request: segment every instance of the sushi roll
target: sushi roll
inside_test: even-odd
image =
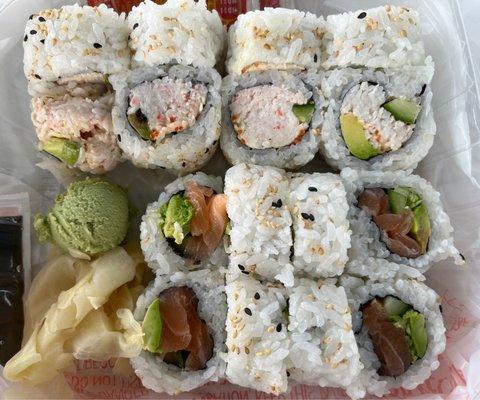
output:
[[[226,323],[226,332],[227,360],[226,374],[227,378],[231,383],[278,395],[287,391],[288,382],[287,375],[287,358],[289,354],[290,340],[286,328],[288,320],[287,300],[284,288],[280,285],[264,284],[250,276],[241,276],[227,284],[226,290],[228,309]]]
[[[230,27],[228,37],[228,52],[226,64],[228,73],[238,75],[253,71],[261,71],[271,69],[296,70],[317,69],[320,65],[322,55],[321,48],[324,31],[324,19],[313,14],[291,9],[279,8],[267,8],[263,11],[258,10],[239,15],[235,23]]]
[[[218,271],[208,270],[186,273],[177,272],[169,277],[157,276],[138,299],[134,313],[135,318],[141,322],[144,335],[144,348],[140,355],[131,359],[132,367],[146,388],[162,393],[173,395],[192,390],[223,377],[226,365],[219,355],[225,351],[225,331],[226,303],[223,277]]]
[[[361,259],[367,257],[385,258],[390,261],[411,266],[424,273],[428,270],[432,263],[452,257],[457,265],[462,265],[464,261],[454,245],[452,235],[453,229],[440,201],[440,196],[427,181],[417,175],[409,175],[403,171],[382,173],[344,169],[341,174],[346,190],[350,209],[348,215],[352,232],[351,258]]]
[[[187,272],[196,269],[226,266],[226,254],[224,248],[224,235],[228,222],[226,207],[226,197],[222,193],[222,180],[199,172],[179,179],[166,186],[165,191],[160,194],[158,201],[148,205],[146,213],[142,218],[140,240],[145,260],[157,275],[170,274],[177,271]]]
[[[350,237],[351,233],[347,217],[348,207],[345,189],[342,181],[337,175],[316,173],[312,174],[302,174],[298,173],[291,176],[289,189],[288,204],[293,220],[292,230],[294,239],[292,260],[296,272],[303,272],[315,277],[330,277],[341,275],[347,260],[347,251],[350,247]]]
[[[116,91],[115,105],[112,112],[114,130],[118,137],[119,145],[128,159],[137,166],[145,168],[164,168],[181,175],[198,170],[209,161],[216,149],[220,134],[221,105],[220,90],[221,80],[219,74],[214,69],[201,69],[188,66],[170,65],[151,68],[133,70],[131,73],[112,77],[112,84]]]
[[[113,10],[102,4],[96,7],[74,5],[53,9],[45,10],[31,16],[27,22],[23,41],[24,51],[24,72],[28,82],[28,87],[30,95],[49,95],[69,92],[82,85],[101,85],[109,75],[127,70],[130,64],[130,52],[128,46],[128,39],[129,31],[123,14],[119,15]]]
[[[354,69],[350,68],[328,71],[322,82],[321,89],[328,102],[320,138],[320,151],[330,165],[339,169],[349,167],[357,169],[382,171],[391,170],[403,170],[412,171],[428,152],[432,145],[436,130],[431,104],[432,94],[429,85],[433,75],[433,67],[420,67],[386,71],[363,69]]]
[[[351,385],[351,390],[375,395],[382,396],[397,388],[412,390],[428,379],[439,366],[438,356],[444,351],[446,345],[445,328],[440,309],[440,297],[431,289],[419,281],[398,276],[388,280],[372,281],[345,275],[342,279],[352,311],[353,326],[363,368],[356,382]],[[382,260],[376,261],[385,264],[381,268],[388,269],[391,264]]]
[[[427,65],[432,63],[431,57],[427,57],[422,39],[418,12],[409,8],[398,6],[385,5],[380,7],[333,15],[329,15],[326,20],[326,34],[324,40],[326,44],[326,59],[323,64],[323,68],[358,66],[373,68],[402,68],[406,66],[420,66]]]
[[[113,95],[106,95],[96,98],[82,97],[65,94],[60,97],[36,97],[31,100],[32,119],[39,141],[39,148],[55,157],[68,166],[77,168],[85,172],[96,174],[102,174],[114,169],[121,159],[121,153],[114,134],[111,116],[111,110],[113,103]]]
[[[290,253],[292,245],[292,220],[287,203],[289,187],[287,176],[284,171],[275,168],[248,164],[239,164],[229,169],[225,176],[225,193],[227,197],[227,211],[231,226],[229,235],[230,275],[235,276],[252,274],[268,279],[278,279],[288,286],[293,285],[293,267],[290,263]]]
[[[289,300],[288,305],[289,319],[288,328],[291,338],[289,361],[289,370],[290,377],[298,382],[314,386],[347,388],[357,379],[362,367],[357,345],[352,327],[352,318],[345,291],[343,287],[336,286],[334,280],[330,279],[314,281],[309,279],[300,279],[294,288],[288,290]]]
[[[320,91],[316,89],[320,80],[318,74],[293,74],[273,70],[249,73],[242,76],[230,75],[223,79],[222,95],[223,122],[222,127],[221,148],[230,164],[249,163],[274,166],[279,168],[296,169],[312,160],[319,147],[319,138],[324,101]]]
[[[192,0],[167,0],[162,6],[147,0],[132,9],[127,18],[128,25],[131,30],[129,44],[133,54],[132,59],[133,68],[144,67],[153,67],[161,65],[174,63],[205,68],[213,68],[223,54],[225,35],[225,30],[217,11],[208,11],[205,0],[196,1]]]

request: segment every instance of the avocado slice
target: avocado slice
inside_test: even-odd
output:
[[[292,111],[295,115],[296,116],[300,123],[310,123],[311,119],[312,119],[315,107],[315,103],[310,103],[306,104],[294,104],[292,107]]]
[[[428,338],[425,321],[425,317],[420,313],[414,310],[409,310],[402,317],[404,324],[411,355],[414,361],[421,358],[425,355],[428,343]]]
[[[404,211],[407,206],[407,202],[408,198],[405,194],[394,189],[389,189],[388,192],[390,211],[395,214],[400,214]]]
[[[150,305],[147,310],[146,314],[142,323],[142,330],[144,334],[144,349],[150,352],[155,353],[161,353],[160,349],[161,341],[162,337],[163,325],[162,319],[160,311],[160,299],[155,299]]]
[[[42,149],[60,160],[70,166],[74,166],[78,160],[80,152],[80,145],[73,141],[66,139],[53,137],[41,143]]]
[[[428,211],[423,203],[413,209],[413,220],[411,228],[409,232],[411,236],[415,239],[420,246],[422,254],[426,252],[427,247],[429,238],[431,233],[430,221]]]
[[[383,300],[383,306],[389,317],[396,316],[402,316],[409,308],[410,310],[410,306],[405,303],[397,298],[393,296],[386,296]]]
[[[351,154],[360,159],[367,160],[380,154],[380,153],[368,140],[365,135],[363,125],[353,113],[340,115],[340,125],[343,137],[348,148]]]
[[[135,113],[131,114],[127,114],[127,118],[130,124],[141,137],[146,140],[151,140],[151,134],[152,132],[148,124],[147,118],[139,108]]]
[[[183,240],[190,230],[190,222],[195,214],[195,210],[190,201],[179,194],[172,196],[167,206],[166,210],[162,209],[163,205],[159,210],[160,214],[160,218],[162,218],[161,212],[164,212],[164,217],[163,228],[160,221],[160,225],[166,238],[171,238],[175,239],[175,243],[178,245],[182,244]]]
[[[387,102],[383,104],[383,108],[390,112],[396,120],[401,121],[407,124],[413,124],[416,120],[421,110],[421,106],[414,101],[405,99],[398,98]]]

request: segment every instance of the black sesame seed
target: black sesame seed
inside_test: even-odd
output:
[[[315,221],[315,216],[314,218],[313,214],[309,214],[309,218],[312,222]]]
[[[136,23],[133,25],[133,29],[136,29],[139,25],[140,24]]]
[[[281,332],[282,328],[282,324],[280,323],[278,323],[276,327],[276,331],[279,332]]]
[[[117,135],[117,139],[120,143],[121,141],[121,135]]]
[[[442,305],[439,305],[440,312],[443,313],[443,309]]]
[[[459,253],[459,254],[463,261],[466,261],[466,258],[462,255],[464,254]]]
[[[260,295],[257,291],[254,295],[254,297],[257,301],[258,300],[260,299]]]
[[[241,272],[246,275],[249,275],[249,272],[244,270],[241,271]]]
[[[244,310],[244,311],[247,315],[252,316],[252,312],[247,306]]]
[[[311,192],[316,192],[319,190],[315,187],[310,187],[307,189]]]
[[[245,267],[243,265],[239,264],[238,263],[238,268],[242,271],[246,270],[245,269]]]
[[[30,33],[32,35],[34,35],[38,32],[35,30],[31,30]]]
[[[186,162],[182,162],[182,167],[185,167],[186,166]]]
[[[32,20],[34,18],[34,14],[33,14],[29,16],[29,20]]]
[[[362,19],[366,17],[367,13],[365,12],[361,12],[357,17],[358,19]]]
[[[41,79],[41,76],[37,74],[34,75],[36,79]]]
[[[40,16],[39,19],[40,22],[45,22],[46,21],[44,17]]]
[[[280,199],[279,198],[276,202],[272,202],[272,207],[281,208],[283,204],[282,200]]]
[[[206,148],[205,153],[206,155],[209,151],[209,148]]]
[[[25,34],[23,41],[26,42],[28,40],[28,36],[26,35]]]
[[[313,60],[315,64],[317,62],[318,58],[317,54],[314,54]]]
[[[290,373],[288,370],[286,373],[287,377],[290,377]]]
[[[420,91],[419,96],[422,96],[424,93],[427,87],[427,86],[425,83],[422,87],[421,92]]]
[[[100,43],[99,43],[94,43],[93,46],[98,49],[103,47],[102,46]]]
[[[45,43],[45,39],[41,39],[40,41],[43,45]]]
[[[308,213],[301,213],[302,218],[307,220],[311,217],[310,216]]]

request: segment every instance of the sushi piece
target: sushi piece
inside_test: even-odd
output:
[[[296,272],[303,272],[315,277],[330,277],[341,275],[348,259],[347,251],[350,247],[350,237],[351,233],[347,217],[348,207],[345,190],[342,180],[335,174],[302,174],[292,174],[289,188],[288,205],[293,221],[292,227],[294,240],[292,261]]]
[[[280,168],[297,169],[312,160],[319,147],[319,137],[322,118],[321,108],[324,103],[322,95],[316,88],[319,78],[316,74],[292,74],[272,70],[258,73],[254,72],[241,76],[231,75],[223,79],[222,95],[223,118],[221,144],[223,153],[231,164],[246,163],[274,166]]]
[[[154,67],[174,63],[205,68],[213,68],[223,54],[225,35],[225,29],[216,10],[208,11],[205,0],[196,1],[192,0],[169,0],[160,6],[149,0],[147,0],[132,9],[127,18],[128,25],[131,30],[129,44],[133,54],[132,59],[133,68],[144,67]]]
[[[220,134],[221,102],[219,91],[221,83],[220,75],[214,69],[199,69],[187,66],[173,65],[142,69],[137,69],[128,74],[118,75],[110,80],[116,91],[115,105],[112,112],[114,130],[118,137],[119,145],[128,159],[137,166],[145,168],[164,168],[181,175],[198,170],[209,161],[216,149]]]
[[[371,68],[402,68],[406,66],[421,66],[431,64],[432,60],[430,56],[426,56],[422,35],[418,12],[409,8],[398,6],[385,5],[380,7],[333,15],[329,15],[326,20],[326,33],[324,39],[326,50],[326,59],[323,64],[323,68],[359,66]]]
[[[294,288],[288,289],[289,300],[288,304],[289,319],[288,328],[291,339],[288,370],[291,378],[301,383],[317,386],[340,387],[347,389],[357,379],[362,367],[357,345],[352,327],[352,318],[345,291],[342,287],[336,286],[334,280],[330,279],[314,281],[309,279],[299,279]],[[351,396],[356,397],[352,391]]]
[[[222,179],[200,173],[196,173],[176,180],[167,186],[164,192],[160,194],[158,201],[148,205],[146,213],[143,217],[140,228],[141,234],[141,246],[147,263],[158,275],[169,274],[178,271],[188,272],[194,269],[201,269],[226,265],[226,254],[224,248],[224,235],[228,222],[226,207],[226,198],[222,191]]]
[[[352,232],[352,242],[351,257],[361,259],[369,256],[379,258],[384,258],[390,261],[411,266],[425,273],[433,263],[451,257],[459,266],[465,263],[454,245],[452,234],[453,230],[448,215],[444,212],[439,193],[435,191],[427,181],[420,177],[402,172],[373,172],[344,169],[341,174],[346,189],[350,209],[348,215]]]
[[[263,10],[252,11],[239,15],[236,22],[229,28],[228,41],[228,54],[226,64],[228,73],[238,75],[253,71],[261,71],[270,69],[289,70],[296,70],[317,69],[320,65],[322,54],[321,44],[324,33],[324,19],[315,15],[296,10],[281,8],[267,8]]]
[[[278,395],[287,391],[288,382],[287,377],[287,358],[289,354],[290,340],[286,327],[288,323],[288,305],[284,288],[280,285],[264,284],[250,276],[240,276],[235,280],[231,281],[226,287],[228,310],[226,322],[226,332],[227,360],[226,374],[227,378],[231,383]]]
[[[107,95],[96,98],[81,97],[65,94],[60,97],[36,97],[31,100],[32,119],[39,141],[39,148],[55,157],[68,166],[77,168],[85,172],[96,174],[102,174],[114,169],[121,159],[121,152],[114,134],[111,116],[111,110],[113,103],[113,95]]]
[[[250,274],[268,279],[276,279],[288,286],[293,286],[293,267],[290,263],[290,253],[292,245],[292,220],[287,203],[289,188],[288,180],[285,172],[279,169],[249,164],[239,164],[229,169],[225,176],[225,193],[227,197],[227,211],[231,226],[229,236],[229,244],[230,266],[229,273],[232,277]]]
[[[92,85],[102,85],[110,74],[118,73],[127,70],[130,64],[130,52],[128,46],[128,37],[129,33],[124,14],[119,15],[113,10],[102,4],[96,7],[74,5],[62,7],[58,9],[50,9],[31,15],[26,25],[23,41],[24,51],[24,72],[28,82],[28,88],[31,95],[50,95],[74,91],[77,86]]]
[[[431,105],[432,94],[429,86],[433,73],[433,67],[420,67],[386,71],[355,69],[332,70],[327,72],[321,86],[324,96],[329,100],[320,138],[320,151],[330,165],[339,169],[349,167],[357,169],[382,171],[391,170],[401,170],[412,171],[426,155],[432,145],[436,130]]]
[[[138,299],[134,314],[136,319],[141,322],[144,335],[144,349],[139,356],[131,359],[132,367],[146,388],[162,393],[173,395],[192,390],[223,377],[226,365],[219,355],[225,351],[225,329],[226,305],[223,276],[217,271],[208,270],[186,273],[178,272],[169,277],[157,276]]]
[[[391,279],[381,281],[350,277],[345,275],[342,279],[352,311],[353,327],[360,353],[360,360],[364,367],[357,380],[350,386],[353,391],[382,396],[397,388],[412,390],[428,379],[439,366],[438,356],[444,351],[446,345],[445,328],[440,309],[440,297],[431,289],[419,281],[399,276],[395,276]],[[375,260],[381,265],[376,268],[388,269],[391,264],[383,260]]]

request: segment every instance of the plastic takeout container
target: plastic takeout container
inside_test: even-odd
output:
[[[434,59],[436,66],[432,87],[434,93],[433,104],[437,126],[437,134],[433,147],[416,172],[429,180],[442,195],[442,201],[454,227],[456,244],[467,260],[466,267],[456,267],[448,260],[434,266],[427,274],[427,281],[443,298],[443,313],[447,330],[447,348],[441,359],[441,366],[429,380],[412,391],[395,390],[387,398],[475,398],[480,395],[480,276],[480,164],[479,86],[457,0],[391,0],[390,4],[402,4],[420,11],[427,51]],[[40,161],[33,127],[30,121],[29,100],[22,71],[22,40],[25,21],[32,12],[75,2],[52,0],[5,0],[0,5],[0,93],[0,144],[0,194],[11,193],[12,188],[18,187],[30,193],[32,213],[45,211],[62,187],[50,173],[34,166]],[[65,373],[67,383],[78,398],[170,398],[170,396],[154,394],[145,389],[136,377],[113,373],[114,361],[102,362],[82,360],[76,362],[74,371]],[[138,219],[148,203],[155,200],[164,186],[175,178],[160,172],[136,169],[126,162],[106,177],[132,189],[131,198],[139,210]],[[379,0],[277,0],[280,6],[305,10],[324,15],[378,6],[385,3]],[[207,385],[193,392],[182,394],[178,398],[217,399],[275,398],[273,396],[221,382]],[[303,399],[326,398],[345,398],[342,390],[298,385],[280,398]],[[220,151],[204,170],[210,173],[223,174],[228,166]],[[32,250],[34,272],[44,259],[42,249],[34,240]],[[318,157],[303,170],[308,171],[329,169]],[[75,178],[71,173],[57,175],[57,179],[65,184]],[[259,0],[245,1],[245,9],[249,10],[259,8]],[[229,0],[234,5],[243,0]],[[0,392],[7,382],[0,382]]]

